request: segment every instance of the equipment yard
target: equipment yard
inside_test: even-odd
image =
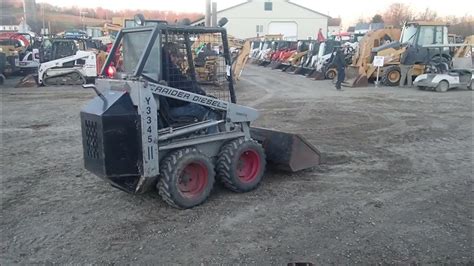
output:
[[[84,169],[79,114],[81,109],[95,94],[78,86],[26,88],[12,88],[15,80],[9,79],[2,89],[2,173],[1,264],[26,263],[155,263],[226,263],[285,264],[291,262],[310,262],[320,264],[385,263],[472,263],[472,240],[473,104],[471,91],[456,89],[443,94],[407,88],[381,87],[349,88],[342,92],[336,91],[330,81],[314,81],[301,76],[284,74],[276,70],[248,65],[236,87],[237,102],[259,109],[263,113],[255,125],[301,134],[322,152],[322,164],[315,168],[292,174],[269,170],[257,190],[242,194],[234,193],[217,184],[207,203],[188,210],[178,210],[169,206],[154,192],[135,196],[117,190]]]

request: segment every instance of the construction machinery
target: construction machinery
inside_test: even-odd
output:
[[[39,49],[35,46],[36,42],[34,37],[27,33],[9,32],[2,32],[0,35],[0,47],[8,53],[7,57],[9,57],[9,64],[16,64],[12,72],[21,71],[29,71],[31,70],[36,71],[39,65],[40,61]]]
[[[12,36],[12,34],[17,35],[14,33],[10,34],[2,33],[0,36],[0,50],[5,56],[5,64],[3,72],[6,76],[8,76],[18,71],[18,67],[20,58],[20,54],[23,50],[24,44],[21,40]]]
[[[353,58],[352,63],[346,69],[344,85],[353,87],[366,86],[368,83],[368,79],[376,72],[377,68],[371,64],[374,56],[373,49],[388,43],[395,42],[400,39],[401,32],[399,29],[389,28],[384,28],[368,32],[359,43],[358,48]],[[394,48],[388,48],[384,50],[378,50],[375,55],[386,56],[393,55],[391,58],[385,61],[387,65],[387,70],[389,70],[392,65],[398,65],[400,61],[399,58],[403,51],[398,50]],[[389,76],[391,80],[400,79],[400,71],[398,71],[398,76],[394,77]]]
[[[6,78],[4,74],[3,74],[5,69],[6,61],[6,57],[5,53],[4,53],[0,51],[0,85],[4,85],[3,84]]]
[[[375,79],[377,71],[377,67],[373,66],[372,63],[374,56],[384,56],[384,66],[380,68],[381,84],[388,86],[394,86],[398,85],[401,77],[400,68],[401,55],[413,57],[409,60],[415,62],[411,70],[411,75],[415,77],[431,69],[440,67],[444,64],[449,64],[451,57],[449,53],[449,48],[443,49],[441,54],[437,48],[429,48],[425,46],[434,44],[439,45],[448,44],[448,24],[440,22],[431,22],[417,21],[415,22],[409,22],[404,25],[402,31],[391,28],[386,28],[368,32],[359,44],[359,48],[354,57],[352,65],[346,68],[346,79],[343,84],[352,87],[366,86],[369,79]]]
[[[320,44],[318,54],[313,56],[310,64],[309,71],[306,76],[308,78],[320,79],[324,79],[324,75],[323,68],[324,64],[330,59],[336,48],[342,44],[338,41],[330,40],[326,40]]]
[[[216,179],[234,192],[245,192],[255,189],[263,178],[267,164],[291,171],[296,171],[316,166],[320,161],[320,152],[299,135],[251,127],[251,123],[259,117],[259,112],[252,108],[237,104],[233,84],[231,60],[226,30],[222,28],[194,27],[163,24],[123,29],[119,32],[96,85],[83,85],[96,91],[97,96],[81,110],[81,121],[85,168],[120,189],[135,194],[155,189],[168,204],[177,208],[190,208],[200,204],[208,198]],[[217,88],[214,84],[197,84],[192,47],[194,37],[202,34],[214,34],[219,35],[223,53],[217,55],[225,61],[224,73],[216,75],[221,79]],[[189,68],[184,72],[176,73],[176,67],[169,66],[168,52],[169,46],[183,54]],[[176,101],[205,111],[206,115],[199,118],[194,112],[178,116],[174,113]],[[119,70],[112,65],[117,49],[122,49],[123,63]]]
[[[262,55],[261,61],[258,65],[263,66],[265,67],[269,65],[273,62],[284,52],[290,47],[293,42],[281,40],[276,40],[278,41],[272,41],[270,45],[266,51]]]
[[[97,64],[95,51],[77,51],[75,55],[65,57],[40,64],[38,71],[38,84],[47,86],[58,85],[77,85],[84,84],[89,80],[95,78],[97,75]]]
[[[279,66],[295,52],[297,47],[297,43],[294,41],[279,41],[277,47],[277,48],[272,54],[270,57],[270,60],[269,64],[263,66],[268,66],[273,69],[277,68]]]
[[[289,73],[295,73],[298,69],[304,65],[307,59],[309,54],[311,53],[311,49],[315,49],[313,48],[317,43],[317,41],[313,40],[304,40],[298,42],[298,46],[297,50],[292,56],[288,58],[287,62],[284,63],[284,68],[283,66],[282,71]]]
[[[98,72],[102,67],[107,56],[100,41],[88,39],[74,38],[55,38],[53,39],[45,39],[40,48],[40,53],[39,57],[41,62],[34,74],[27,75],[19,81],[16,87],[30,87],[38,85],[50,86],[53,85],[73,85],[84,84],[87,80],[91,80],[97,77]],[[94,61],[95,66],[91,67]]]
[[[297,65],[303,56],[307,53],[309,40],[300,40],[295,43],[293,43],[287,51],[281,54],[279,58],[277,60],[277,64],[272,67],[274,69],[282,69],[280,70],[285,71],[287,70],[294,65]],[[294,71],[293,67],[290,71]]]
[[[474,35],[470,36],[466,37],[465,42],[462,44],[434,45],[430,45],[426,48],[436,48],[440,49],[440,55],[445,47],[452,48],[458,48],[452,60],[452,68],[449,70],[449,66],[445,66],[444,72],[432,71],[436,73],[421,74],[415,78],[414,85],[416,86],[421,90],[434,90],[438,92],[445,92],[453,88],[465,87],[471,91],[474,78],[474,59],[473,55]]]
[[[316,41],[317,42],[311,42],[309,45],[307,53],[305,54],[301,60],[300,59],[301,63],[294,72],[294,74],[305,75],[306,75],[312,71],[313,69],[312,67],[316,57],[318,56],[321,43]]]
[[[335,45],[332,52],[319,58],[316,62],[315,67],[315,75],[313,75],[316,80],[329,79],[333,79],[337,77],[337,66],[333,62],[334,57],[336,54],[337,49],[341,49],[344,55],[345,63],[346,66],[351,64],[355,51],[355,47],[357,47],[357,43],[351,43],[347,42],[340,47]]]
[[[239,80],[243,70],[249,59],[249,57],[251,50],[251,45],[250,41],[246,41],[242,46],[237,49],[238,51],[232,61],[232,65],[233,77],[235,81]]]

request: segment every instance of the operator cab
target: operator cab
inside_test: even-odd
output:
[[[102,79],[127,80],[145,80],[156,84],[160,84],[186,91],[194,92],[196,87],[206,95],[222,100],[236,103],[231,74],[231,62],[225,29],[170,25],[163,23],[154,23],[154,25],[126,28],[122,29],[119,33],[101,72]],[[166,97],[160,97],[160,115],[164,120],[161,126],[172,126],[184,124],[195,121],[191,113],[189,117],[172,117],[169,113],[169,107],[172,101],[177,101]],[[164,54],[167,46],[172,46],[178,58],[170,62],[170,56]]]
[[[448,24],[440,22],[430,22],[419,21],[415,22],[409,22],[404,25],[400,39],[401,44],[407,44],[416,49],[416,56],[415,63],[427,64],[433,62],[437,64],[444,63],[449,63],[451,59],[449,47],[445,47],[441,49],[437,48],[428,48],[423,46],[430,45],[443,45],[448,44]]]

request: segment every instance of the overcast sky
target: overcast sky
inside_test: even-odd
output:
[[[341,17],[345,26],[354,22],[360,17],[370,17],[379,12],[383,12],[392,2],[400,2],[410,5],[417,13],[423,10],[427,7],[435,11],[441,16],[451,15],[462,16],[470,13],[469,0],[454,0],[450,6],[449,1],[443,0],[432,0],[428,1],[424,0],[332,0],[328,1],[304,0],[293,0],[292,2],[296,3],[333,17]],[[125,0],[37,0],[37,2],[46,2],[54,5],[63,6],[96,7],[102,7],[114,10],[127,9],[145,9],[168,10],[187,12],[195,12],[204,13],[205,0],[136,0],[138,1]],[[244,2],[243,0],[214,0],[218,6],[218,10],[237,4]]]

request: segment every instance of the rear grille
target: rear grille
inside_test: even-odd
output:
[[[93,159],[97,159],[99,158],[98,145],[97,126],[97,122],[92,121],[88,120],[85,120],[85,125],[86,145],[86,152],[87,156]]]

